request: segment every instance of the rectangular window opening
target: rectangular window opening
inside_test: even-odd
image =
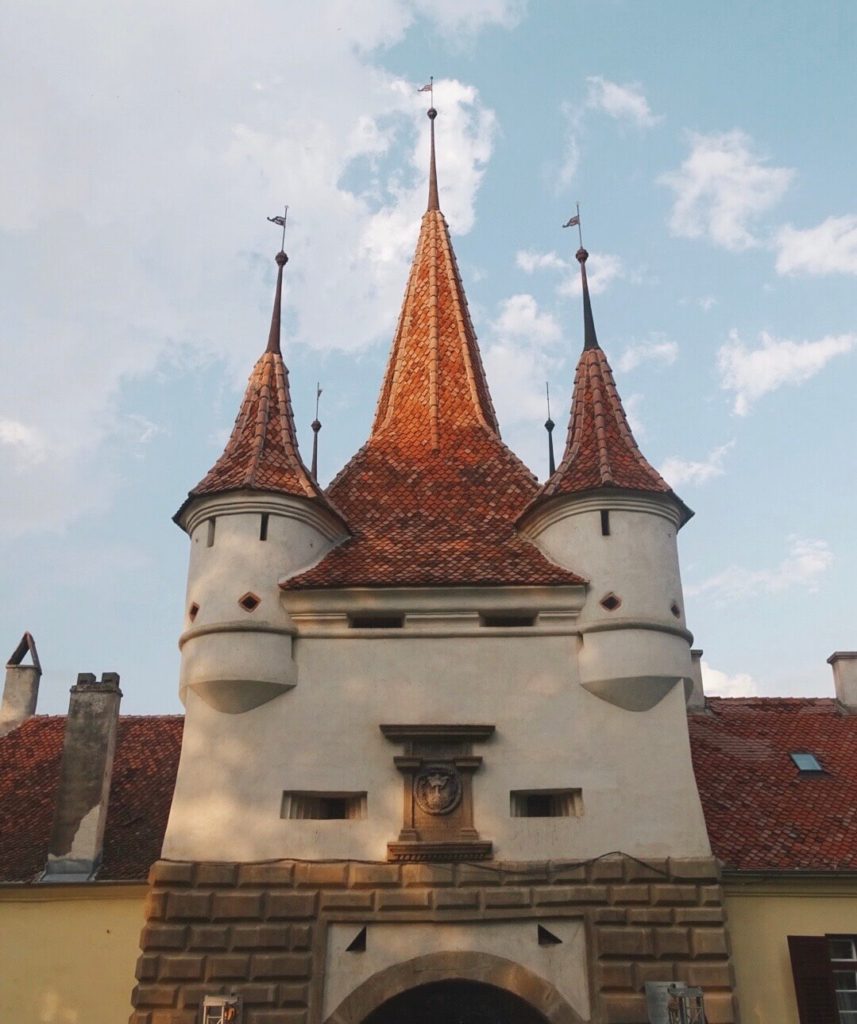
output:
[[[349,627],[356,629],[397,629],[404,627],[404,614],[394,615],[355,614],[349,616]]]
[[[610,515],[609,510],[602,509],[600,512],[601,526],[601,532],[602,536],[610,536]]]
[[[262,513],[260,520],[260,530],[259,537],[260,541],[266,541],[268,537],[269,513]]]
[[[207,522],[207,535],[206,546],[210,547],[214,546],[216,518],[210,518]]]
[[[567,788],[565,789],[546,789],[511,791],[510,796],[510,812],[512,817],[530,817],[534,818],[557,817],[581,817],[583,812],[582,790],[578,788]]]
[[[484,614],[480,616],[480,625],[484,627],[497,628],[512,628],[533,627],[536,622],[536,614],[508,614],[500,613],[498,614]]]
[[[281,809],[281,818],[295,820],[357,820],[367,818],[367,792],[284,791]]]

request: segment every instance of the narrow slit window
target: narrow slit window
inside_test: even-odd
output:
[[[610,514],[609,510],[603,509],[600,511],[601,531],[602,536],[610,536]]]
[[[404,615],[358,615],[349,615],[349,627],[355,629],[397,629],[404,627]]]
[[[281,817],[285,819],[298,820],[358,820],[366,817],[367,803],[367,792],[284,791],[281,809]]]
[[[533,614],[504,614],[485,614],[481,616],[480,621],[481,626],[495,628],[521,628],[534,626],[536,622],[536,616]]]
[[[510,796],[510,812],[512,817],[542,818],[553,817],[581,817],[583,812],[582,789],[565,788],[563,789],[546,789],[511,791]]]
[[[618,596],[611,592],[601,599],[600,603],[602,607],[611,612],[617,610],[621,605],[621,600]]]
[[[262,513],[260,519],[260,528],[259,537],[260,541],[267,541],[268,537],[269,513]]]
[[[213,517],[207,520],[207,533],[206,546],[211,548],[214,544],[215,538],[215,533],[216,519]]]
[[[188,616],[191,622],[195,621],[199,611],[199,605],[194,601],[190,606]]]

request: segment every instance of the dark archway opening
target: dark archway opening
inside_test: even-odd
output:
[[[515,994],[491,985],[465,980],[447,980],[415,987],[388,1000],[367,1016],[362,1024],[547,1024],[546,1019],[530,1005]]]

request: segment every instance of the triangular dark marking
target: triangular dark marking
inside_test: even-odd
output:
[[[367,928],[364,926],[357,934],[352,941],[346,948],[346,951],[351,952],[366,952]]]
[[[538,925],[538,941],[539,945],[548,945],[561,944],[563,940],[558,937],[541,925]]]

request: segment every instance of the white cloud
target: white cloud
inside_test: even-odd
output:
[[[657,180],[673,189],[675,200],[669,222],[671,232],[676,236],[690,238],[705,238],[729,250],[741,250],[760,244],[752,230],[757,220],[780,201],[791,183],[794,173],[792,169],[769,166],[766,160],[755,152],[753,140],[744,132],[734,130],[726,133],[691,134],[691,153],[678,170],[663,175]]]
[[[605,292],[615,280],[619,280],[628,276],[620,256],[608,253],[590,254],[587,263],[587,277],[590,294],[599,294]],[[581,294],[582,286],[579,269],[570,267],[569,275],[558,288],[559,295],[570,296]]]
[[[531,274],[537,270],[548,269],[554,269],[569,270],[570,264],[558,256],[555,251],[540,253],[533,250],[521,250],[516,253],[516,266],[526,273]]]
[[[45,457],[45,447],[44,440],[36,430],[19,421],[0,417],[0,446],[6,447],[15,456],[24,461],[31,461],[41,462]]]
[[[765,332],[760,333],[761,344],[755,348],[748,348],[741,340],[737,332],[732,330],[728,342],[718,350],[718,366],[723,389],[734,393],[733,411],[738,415],[746,415],[755,401],[785,385],[801,384],[821,371],[828,362],[836,356],[848,353],[857,346],[857,333],[825,337],[815,341],[797,341],[776,338]]]
[[[701,665],[704,693],[708,696],[737,697],[752,697],[758,695],[758,686],[754,678],[749,673],[737,673],[730,675],[712,667],[703,659]]]
[[[472,34],[489,25],[498,25],[505,28],[514,28],[525,14],[528,0],[467,0],[466,4],[458,0],[414,0],[414,6],[424,15],[437,22],[447,36],[453,36],[462,32]]]
[[[628,121],[640,128],[650,128],[663,119],[654,115],[639,85],[635,84],[621,85],[599,76],[587,77],[588,88],[587,105],[590,109],[599,109],[614,119]]]
[[[808,539],[792,536],[789,540],[789,549],[786,556],[776,568],[754,569],[733,565],[699,583],[685,588],[688,596],[708,596],[720,604],[752,597],[762,593],[779,593],[792,588],[803,588],[810,591],[817,591],[820,579],[833,563],[833,554],[826,541],[818,539]]]
[[[816,227],[802,230],[786,225],[778,232],[774,243],[777,249],[776,270],[780,275],[795,275],[799,274],[820,275],[837,273],[857,275],[857,215],[849,215],[840,217],[829,217]]]
[[[659,468],[660,473],[675,489],[686,483],[695,484],[702,484],[725,473],[724,463],[726,455],[734,446],[735,442],[731,441],[712,450],[705,459],[699,461],[695,460],[687,460],[674,456],[668,457]]]
[[[554,251],[540,252],[533,250],[519,250],[516,254],[516,265],[526,273],[531,274],[543,270],[563,271],[564,278],[557,287],[558,294],[567,297],[581,294],[582,286],[579,265],[576,260],[565,260]],[[631,277],[627,272],[620,257],[614,254],[604,253],[589,254],[587,261],[587,277],[590,293],[595,294],[603,293],[616,280]]]
[[[551,313],[543,311],[531,295],[514,295],[500,303],[497,317],[489,325],[487,338],[483,343],[485,368],[500,423],[504,430],[508,427],[525,426],[523,450],[535,462],[541,457],[545,444],[541,429],[546,415],[545,382],[555,378],[563,364],[561,348],[562,333],[556,319]],[[567,396],[563,394],[561,398],[564,407]]]
[[[638,442],[645,437],[646,433],[645,423],[642,418],[641,409],[644,399],[642,393],[631,393],[623,402],[623,407],[631,430],[635,438]]]
[[[709,295],[701,297],[698,301],[698,304],[704,312],[709,312],[717,303],[717,299]]]
[[[130,381],[144,381],[181,351],[224,361],[240,381],[264,344],[275,267],[270,259],[280,238],[263,219],[289,201],[287,292],[288,346],[359,351],[391,333],[425,201],[429,145],[424,95],[383,67],[383,56],[421,17],[440,30],[474,32],[486,24],[512,25],[524,9],[517,0],[482,0],[466,5],[418,0],[378,0],[355,16],[344,0],[308,5],[245,3],[238,33],[230,5],[213,0],[200,20],[195,5],[113,6],[82,0],[73,9],[55,2],[3,11],[9,55],[0,65],[0,133],[16,140],[16,159],[0,163],[0,220],[9,271],[0,282],[0,304],[7,311],[0,402],[5,424],[0,442],[0,471],[10,473],[19,499],[0,508],[0,528],[11,530],[57,526],[111,500],[113,486],[103,456],[105,443],[132,448],[153,435],[145,425],[122,422],[121,389]],[[447,78],[436,82],[439,177],[444,211],[455,232],[469,231],[497,124],[472,85]],[[74,253],[49,278],[49,303],[27,269],[56,267],[56,252]],[[271,41],[289,36],[289,60]],[[42,472],[32,471],[38,452],[44,457]]]
[[[648,360],[666,365],[672,365],[678,357],[679,347],[676,341],[654,338],[648,341],[630,345],[624,350],[617,363],[618,369],[624,372],[629,372]]]

